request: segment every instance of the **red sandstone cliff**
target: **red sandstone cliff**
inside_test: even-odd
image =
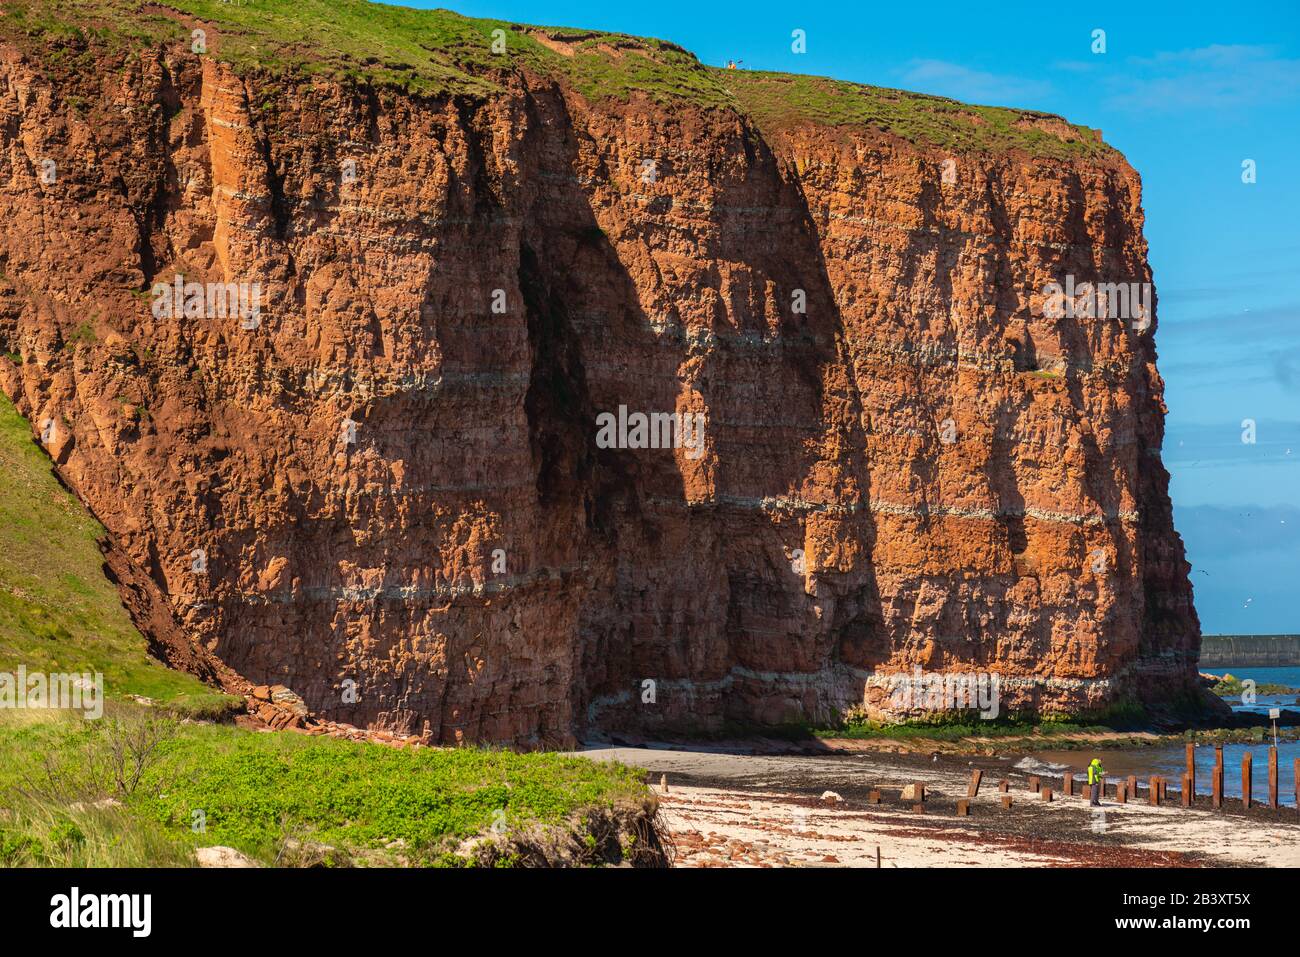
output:
[[[888,715],[887,675],[904,671],[997,673],[1003,680],[1002,710],[1080,711],[1138,699],[1165,704],[1194,688],[1199,629],[1160,458],[1164,407],[1152,333],[1116,319],[1046,317],[1042,289],[1055,280],[1149,283],[1138,175],[1112,150],[953,149],[861,124],[750,110],[761,90],[740,89],[734,105],[588,96],[564,77],[521,68],[496,72],[489,92],[414,95],[361,82],[241,69],[173,42],[71,68],[16,40],[0,46],[0,202],[0,385],[43,436],[60,475],[109,530],[132,569],[123,597],[162,645],[209,652],[251,682],[288,684],[315,712],[338,720],[432,733],[436,740],[556,741],[591,728],[696,728],[820,718],[856,705]],[[703,449],[607,449],[596,444],[598,414],[619,409],[703,414]],[[182,281],[258,284],[259,316],[156,316],[150,289]],[[1019,122],[1058,145],[1079,135],[1061,121],[1027,115]]]

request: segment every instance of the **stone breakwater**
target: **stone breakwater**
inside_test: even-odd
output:
[[[1300,635],[1208,635],[1202,637],[1199,663],[1202,668],[1241,667],[1284,667],[1300,665]]]

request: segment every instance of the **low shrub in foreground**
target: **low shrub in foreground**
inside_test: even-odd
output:
[[[141,710],[92,723],[73,719],[0,726],[0,865],[157,866],[189,864],[196,846],[227,845],[268,863],[352,863],[351,851],[388,850],[379,863],[459,863],[450,855],[465,838],[563,825],[593,811],[640,805],[648,794],[639,771],[620,765],[549,753],[521,753],[483,749],[406,749],[301,735],[251,732],[229,726],[182,723]]]

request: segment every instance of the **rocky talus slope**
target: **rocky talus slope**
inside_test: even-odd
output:
[[[559,742],[590,729],[695,729],[822,719],[849,707],[898,718],[887,676],[905,671],[997,673],[1004,711],[1081,712],[1139,700],[1164,706],[1193,693],[1199,626],[1160,457],[1164,408],[1150,321],[1049,316],[1043,292],[1053,281],[1149,283],[1138,175],[1093,132],[1044,116],[801,78],[708,69],[670,44],[408,12],[377,21],[396,52],[349,58],[350,24],[355,1],[299,35],[250,6],[29,2],[0,29],[0,387],[27,417],[67,483],[111,533],[126,602],[156,642],[218,661],[256,685],[285,685],[327,718],[452,741]],[[620,408],[702,416],[702,443],[674,448],[602,448],[597,417]],[[230,301],[213,302],[214,283],[232,283]],[[313,66],[310,42],[337,52]]]

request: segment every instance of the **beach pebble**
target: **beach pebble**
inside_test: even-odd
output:
[[[197,848],[195,853],[198,866],[206,868],[252,868],[260,866],[257,862],[233,848],[221,846]]]

